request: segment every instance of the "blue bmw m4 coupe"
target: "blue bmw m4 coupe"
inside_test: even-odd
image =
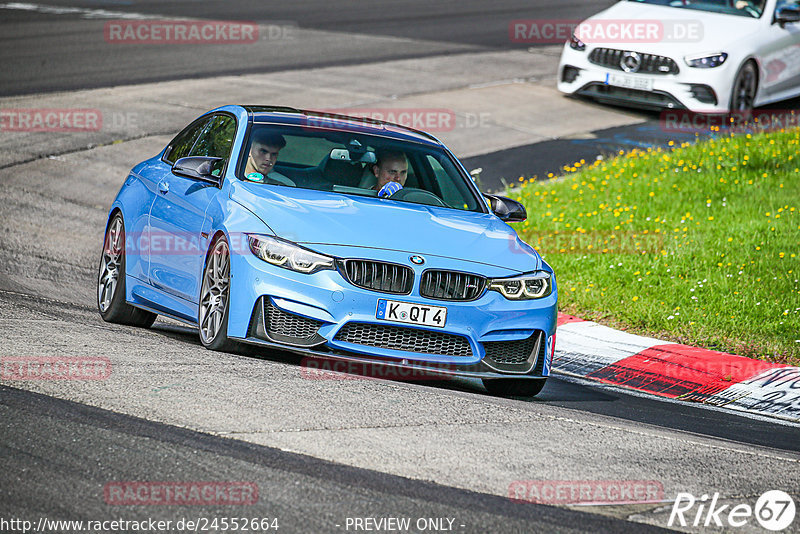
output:
[[[482,194],[458,160],[439,140],[423,132],[386,122],[279,107],[229,105],[210,111],[187,126],[157,155],[133,167],[109,210],[97,285],[98,308],[103,320],[148,328],[159,314],[197,326],[203,346],[213,350],[233,350],[242,343],[303,354],[309,357],[425,371],[434,375],[477,377],[492,394],[530,396],[540,392],[550,371],[555,342],[557,289],[553,270],[507,223],[526,219],[525,207],[510,198]]]

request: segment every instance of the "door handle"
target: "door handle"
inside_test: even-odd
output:
[[[160,181],[158,184],[158,189],[161,194],[167,194],[169,190],[169,183],[165,181]]]

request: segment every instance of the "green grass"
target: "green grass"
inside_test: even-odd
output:
[[[583,161],[565,168],[567,176],[549,181],[526,180],[507,194],[525,203],[529,219],[515,226],[523,239],[538,249],[557,274],[560,310],[616,327],[673,341],[781,363],[800,364],[800,133],[800,129],[765,134],[728,136],[668,150],[638,150],[587,166]]]

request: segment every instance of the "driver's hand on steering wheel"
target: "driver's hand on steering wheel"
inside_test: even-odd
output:
[[[385,198],[389,197],[404,187],[398,182],[390,181],[381,188],[378,193],[378,197]]]

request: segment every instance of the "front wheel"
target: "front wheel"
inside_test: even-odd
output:
[[[547,379],[532,379],[510,378],[508,379],[482,379],[483,385],[490,394],[498,396],[510,396],[531,397],[536,395],[541,392]]]
[[[230,253],[228,243],[224,237],[220,236],[213,244],[205,266],[202,282],[200,297],[198,318],[201,343],[208,349],[222,351],[231,351],[236,348],[236,343],[227,337],[227,330],[229,310],[230,280]]]
[[[103,320],[109,322],[147,328],[151,326],[158,315],[134,307],[125,302],[125,276],[126,270],[125,237],[124,223],[121,214],[117,213],[108,226],[105,237],[100,263],[97,287],[97,298],[98,310]]]
[[[758,87],[758,74],[756,66],[752,61],[748,61],[740,69],[735,78],[730,103],[730,109],[731,113],[741,115],[744,119],[748,118],[753,109]]]

